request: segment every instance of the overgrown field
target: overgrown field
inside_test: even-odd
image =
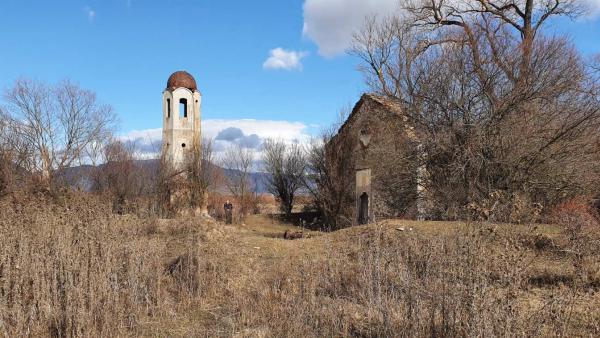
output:
[[[253,216],[242,226],[225,226],[212,221],[187,219],[165,221],[139,216],[116,216],[100,199],[87,195],[72,194],[58,197],[14,195],[1,198],[0,207],[0,336],[193,336],[290,337],[466,336],[600,336],[600,231],[593,226],[574,227],[570,225],[538,226],[392,221],[330,233],[311,233],[310,238],[288,241],[275,237],[289,227],[262,216]]]

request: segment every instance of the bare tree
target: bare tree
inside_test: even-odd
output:
[[[363,60],[361,68],[370,87],[380,94],[395,98],[404,108],[407,122],[414,131],[421,154],[415,157],[416,167],[425,169],[427,179],[423,184],[436,209],[435,217],[451,218],[462,217],[466,209],[478,209],[478,215],[489,219],[497,216],[507,220],[522,220],[517,209],[518,203],[551,206],[567,196],[589,192],[591,178],[597,173],[598,163],[595,153],[600,118],[599,87],[598,79],[590,74],[581,56],[569,42],[560,37],[544,37],[540,29],[549,17],[557,15],[577,15],[579,8],[574,1],[451,1],[435,0],[412,2],[409,17],[367,22],[366,28],[355,36],[352,52]]]
[[[224,169],[227,170],[227,174],[226,185],[232,195],[237,199],[239,206],[239,210],[242,216],[246,215],[250,212],[254,190],[254,186],[251,175],[254,163],[255,155],[255,151],[250,148],[246,148],[240,145],[236,144],[228,147],[225,152],[221,161]]]
[[[72,165],[83,156],[89,144],[111,129],[115,121],[115,117],[110,106],[101,104],[97,100],[93,92],[83,89],[67,80],[55,86],[49,86],[45,84],[25,79],[16,80],[15,86],[5,92],[6,111],[11,120],[14,135],[23,140],[33,151],[29,170],[41,173],[47,186],[51,185],[54,173]]]
[[[306,161],[302,147],[297,144],[287,144],[283,140],[268,139],[264,141],[263,150],[263,159],[265,170],[269,175],[267,182],[269,191],[279,200],[281,209],[288,217],[291,215],[294,204],[294,199],[299,190],[303,187],[304,177],[306,166]]]

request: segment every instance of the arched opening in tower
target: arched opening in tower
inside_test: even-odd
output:
[[[183,113],[183,118],[187,118],[188,117],[187,104],[187,99],[183,98],[182,97],[179,101],[179,110],[180,114]]]

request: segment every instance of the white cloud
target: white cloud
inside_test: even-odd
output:
[[[302,59],[308,55],[308,52],[286,50],[282,48],[275,48],[270,51],[270,56],[263,64],[263,68],[266,69],[279,70],[277,69],[292,70],[302,70]]]
[[[93,22],[96,16],[96,11],[89,6],[85,6],[87,7],[84,7],[84,12],[85,12],[87,16],[89,21],[92,22]]]
[[[264,139],[269,138],[273,138],[282,139],[287,142],[309,143],[311,137],[308,131],[308,126],[300,122],[294,122],[279,120],[266,120],[244,119],[233,120],[217,119],[202,120],[202,137],[214,139],[221,134],[221,137],[215,141],[215,151],[218,153],[231,144],[238,143],[244,143],[251,147],[258,148]],[[134,142],[139,153],[139,158],[149,158],[156,157],[160,150],[162,137],[162,128],[155,128],[144,130],[133,130],[124,134],[119,137],[120,140],[125,141]],[[243,133],[234,137],[225,137],[220,133],[227,129],[238,129]],[[256,137],[260,141],[257,144]]]
[[[586,2],[589,7],[589,12],[584,16],[590,18],[592,17],[596,17],[600,15],[600,0],[584,0],[584,2]]]
[[[600,0],[583,0],[585,1],[591,5],[597,8],[600,8]]]
[[[382,17],[393,14],[399,7],[399,0],[305,0],[304,5],[304,23],[303,34],[318,45],[320,54],[327,57],[332,57],[341,54],[349,47],[352,40],[352,34],[363,26],[366,16],[375,15]]]
[[[239,128],[246,134],[256,134],[262,138],[281,138],[288,141],[299,140],[304,140],[310,138],[306,131],[307,127],[304,123],[298,122],[293,122],[281,120],[267,120],[245,119],[234,120],[216,119],[210,119],[202,121],[202,131],[203,137],[215,138],[219,132],[227,128],[232,127]]]

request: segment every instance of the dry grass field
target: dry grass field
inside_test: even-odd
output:
[[[600,235],[596,228],[585,228],[568,234],[562,226],[503,225],[400,221],[396,220],[329,233],[305,232],[308,238],[293,240],[281,239],[285,230],[298,229],[265,216],[250,216],[243,225],[226,226],[211,220],[186,219],[161,220],[141,215],[116,216],[99,198],[87,195],[69,194],[58,197],[38,196],[33,198],[14,194],[0,200],[0,336],[66,336],[229,337],[292,337],[475,336],[541,336],[592,337],[600,335]]]

